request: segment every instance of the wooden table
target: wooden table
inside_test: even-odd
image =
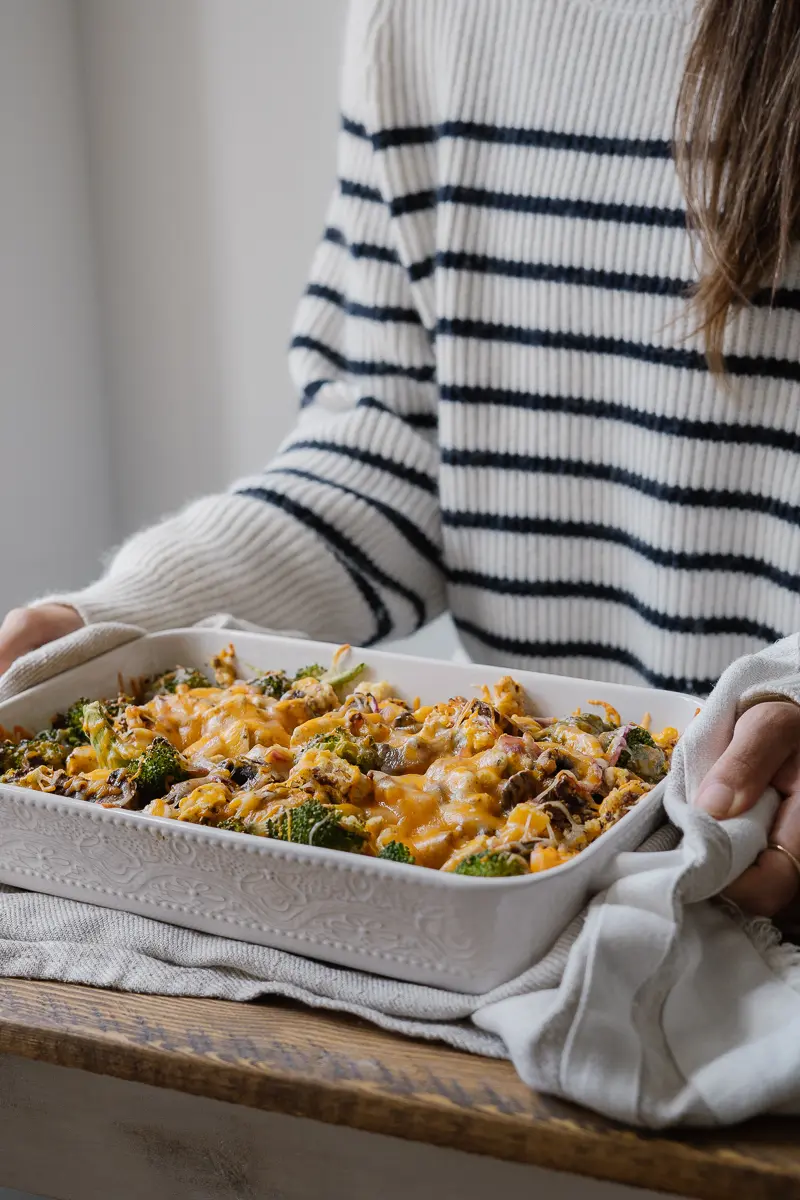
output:
[[[140,996],[58,984],[4,980],[0,982],[0,1184],[69,1200],[166,1198],[339,1197],[470,1198],[494,1193],[566,1196],[564,1177],[538,1174],[541,1168],[694,1197],[800,1198],[800,1122],[772,1120],[725,1132],[654,1135],[637,1133],[529,1091],[507,1064],[385,1034],[361,1022],[276,1001],[247,1005],[216,1001]],[[531,1179],[550,1183],[532,1189]]]

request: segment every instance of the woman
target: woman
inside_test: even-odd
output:
[[[0,670],[16,656],[87,621],[119,619],[158,629],[224,609],[258,622],[363,644],[411,631],[449,606],[469,650],[482,660],[706,692],[730,660],[800,628],[800,260],[794,246],[800,223],[800,13],[796,0],[704,0],[696,6],[676,0],[355,0],[348,33],[338,183],[292,343],[291,362],[302,405],[300,424],[262,475],[206,499],[123,545],[103,578],[77,594],[53,597],[8,616],[0,632]],[[791,700],[765,697],[743,716],[698,801],[720,819],[749,807],[771,779],[786,796],[769,849],[734,888],[736,899],[759,912],[776,913],[797,893],[800,850],[800,710]]]

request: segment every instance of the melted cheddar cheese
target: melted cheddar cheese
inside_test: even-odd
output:
[[[216,686],[190,686],[178,667],[171,686],[155,686],[135,701],[122,697],[109,713],[102,740],[73,746],[61,769],[41,764],[11,773],[20,785],[80,797],[92,803],[143,810],[154,816],[409,861],[424,867],[473,874],[513,874],[542,871],[569,860],[629,810],[666,772],[678,735],[672,728],[649,734],[649,721],[625,726],[612,706],[590,701],[603,712],[576,712],[562,719],[527,714],[522,687],[508,676],[480,697],[455,697],[430,706],[408,705],[386,682],[357,684],[346,696],[320,669],[292,681],[280,671],[248,682],[238,678],[232,647],[215,659]],[[159,795],[141,765],[158,745],[166,747],[177,763]]]

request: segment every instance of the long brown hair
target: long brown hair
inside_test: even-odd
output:
[[[763,287],[775,291],[783,274],[791,246],[800,234],[800,0],[700,0],[695,29],[677,104],[674,139],[675,157],[686,198],[689,224],[700,250],[699,279],[693,301],[705,339],[709,365],[718,372],[723,368],[723,337],[730,314],[750,302]]]

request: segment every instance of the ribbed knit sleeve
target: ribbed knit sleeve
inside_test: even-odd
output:
[[[395,243],[391,212],[383,192],[370,131],[374,45],[381,28],[381,3],[354,3],[348,32],[337,184],[294,331],[289,361],[303,407],[298,425],[264,473],[238,482],[229,494],[203,498],[170,519],[133,537],[118,551],[103,578],[79,593],[47,598],[74,606],[87,621],[125,620],[153,630],[190,622],[218,610],[270,626],[303,630],[307,635],[365,643],[410,633],[444,608],[437,485],[436,396],[431,336],[419,315],[407,269]]]

